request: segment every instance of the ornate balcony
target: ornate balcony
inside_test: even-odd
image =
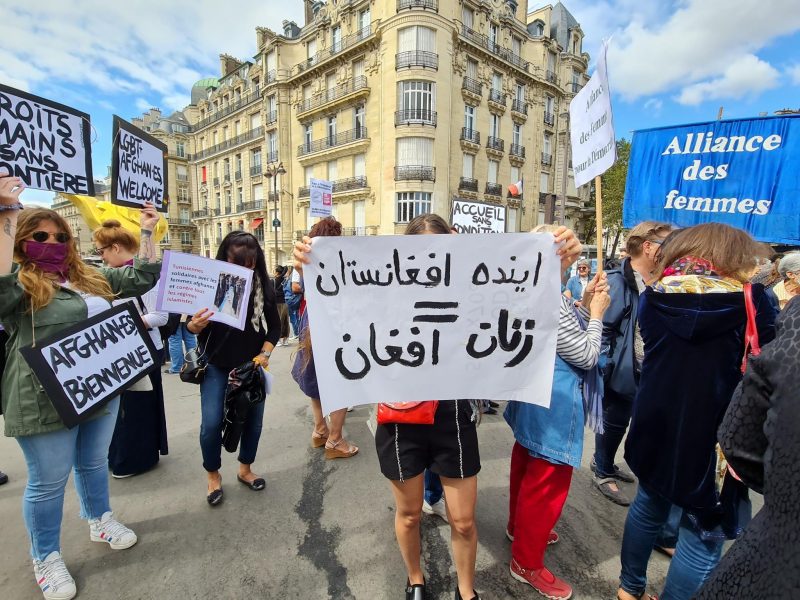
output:
[[[366,76],[361,75],[344,85],[329,90],[325,90],[322,94],[314,98],[310,98],[296,105],[298,115],[306,113],[332,104],[338,101],[361,92],[359,95],[367,95],[369,92]]]
[[[554,125],[554,113],[545,111],[544,113],[543,120],[544,124],[545,124],[551,127]]]
[[[412,9],[430,10],[438,13],[438,0],[397,0],[397,11]]]
[[[435,127],[437,124],[437,115],[436,111],[425,109],[406,109],[395,112],[395,126],[404,125],[430,125]]]
[[[368,188],[366,176],[355,176],[349,178],[339,179],[332,182],[333,186],[333,193],[335,194]],[[310,197],[310,187],[306,186],[301,186],[298,191],[298,198],[306,198]]]
[[[541,164],[545,166],[551,166],[552,164],[552,155],[548,153],[543,152],[541,155]]]
[[[557,83],[557,77],[555,72],[551,70],[546,70],[545,77],[546,81],[547,81],[554,84]]]
[[[489,92],[488,103],[490,109],[494,112],[504,113],[506,109],[506,105],[507,99],[506,95],[502,93],[502,91],[491,88]]]
[[[518,157],[524,159],[525,157],[525,147],[521,145],[515,144],[510,145],[509,155],[512,157]]]
[[[261,98],[260,90],[256,88],[249,94],[244,95],[241,99],[232,103],[209,114],[191,127],[192,132],[196,132],[217,121],[239,110],[248,106],[257,101]]]
[[[418,165],[407,165],[405,166],[396,166],[394,170],[394,177],[395,181],[411,180],[428,181],[435,182],[436,171],[435,167]]]
[[[491,183],[487,182],[485,188],[485,195],[491,196],[495,196],[502,197],[502,184],[496,183]]]
[[[480,133],[476,130],[465,127],[461,129],[460,141],[462,147],[465,151],[475,153],[480,147]]]
[[[262,173],[262,165],[258,164],[259,165],[255,165],[251,166],[249,171],[251,176],[260,176]]]
[[[298,157],[305,156],[309,154],[359,141],[368,139],[366,126],[343,132],[304,144],[299,145],[297,149]]]
[[[528,109],[528,105],[523,101],[515,98],[512,102],[511,112],[513,117],[523,120],[527,118]]]
[[[269,111],[266,115],[266,124],[269,125],[276,122],[277,120],[277,110],[272,110],[274,111]]]
[[[193,155],[188,155],[189,161],[197,162],[213,155],[235,147],[263,137],[264,133],[263,127],[257,127],[245,133],[241,134],[223,142],[201,151]]]
[[[355,46],[370,36],[372,33],[371,25],[367,25],[366,27],[340,40],[334,45],[328,48],[322,49],[313,56],[298,64],[292,68],[292,75],[298,75],[324,62],[328,59],[339,54],[350,48]]]
[[[458,187],[459,191],[465,191],[477,193],[478,191],[478,180],[471,178],[460,177]]]
[[[407,68],[417,67],[425,69],[429,69],[438,70],[438,54],[428,51],[404,51],[396,54],[396,70]]]
[[[473,30],[465,25],[462,25],[461,36],[481,48],[505,61],[526,72],[529,72],[529,62],[524,60],[510,49],[501,46],[486,36]]]
[[[462,81],[462,94],[465,98],[479,101],[482,97],[482,84],[478,81],[472,78],[465,76]]]
[[[490,135],[487,139],[487,145],[486,143],[487,150],[494,151],[500,153],[504,153],[504,140]]]
[[[210,216],[209,209],[205,208],[207,209],[202,209],[196,210],[192,212],[192,218],[206,218]]]

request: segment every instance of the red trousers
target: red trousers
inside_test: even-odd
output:
[[[539,458],[532,457],[526,448],[515,441],[512,453],[510,476],[510,498],[508,531],[514,538],[512,545],[512,556],[521,567],[535,570],[544,567],[543,561],[549,534],[560,517],[569,491],[573,469],[570,465],[556,465]]]

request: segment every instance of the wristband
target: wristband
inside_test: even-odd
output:
[[[263,351],[259,354],[261,355],[268,359],[269,359],[271,355],[271,351]]]
[[[0,204],[0,212],[4,211],[21,210],[25,207],[19,202],[10,205]]]

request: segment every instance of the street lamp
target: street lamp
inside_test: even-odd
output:
[[[274,265],[277,269],[279,263],[278,252],[278,228],[280,224],[278,217],[278,204],[279,200],[278,191],[278,176],[287,173],[281,161],[277,165],[270,163],[266,166],[265,176],[272,182],[273,186],[275,207],[273,215],[272,225],[274,230],[274,245],[275,261]]]
[[[570,158],[570,152],[571,146],[569,126],[570,127],[570,112],[564,112],[559,114],[559,118],[565,118],[566,122],[566,129],[564,132],[564,160],[562,186],[562,196],[560,202],[560,224],[566,227],[566,203],[567,193],[568,169]]]

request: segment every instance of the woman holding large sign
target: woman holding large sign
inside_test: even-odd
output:
[[[144,293],[156,284],[161,264],[153,262],[155,248],[149,235],[159,218],[150,205],[141,211],[142,242],[139,254],[133,265],[120,269],[96,269],[84,264],[77,253],[69,226],[56,212],[46,209],[21,210],[19,197],[23,187],[20,179],[0,173],[0,320],[10,335],[7,361],[2,383],[2,397],[6,436],[15,437],[24,453],[28,468],[28,482],[23,500],[23,515],[30,537],[35,577],[46,599],[70,599],[76,594],[75,584],[60,554],[60,537],[65,485],[73,467],[83,517],[90,522],[90,540],[109,543],[113,549],[125,549],[136,543],[136,534],[113,518],[109,500],[107,455],[119,403],[117,396],[95,417],[81,422],[70,430],[66,428],[38,379],[21,355],[19,350],[110,308],[111,299]]]

